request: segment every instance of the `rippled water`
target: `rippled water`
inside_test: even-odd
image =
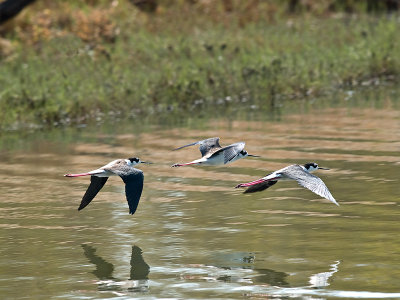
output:
[[[1,222],[0,293],[4,298],[55,299],[122,298],[244,298],[259,299],[400,298],[400,245],[399,241],[400,201],[400,109],[389,105],[379,108],[320,108],[282,116],[279,120],[248,121],[216,119],[175,128],[159,126],[141,127],[128,123],[113,128],[95,127],[59,130],[48,133],[38,132],[8,140],[13,146],[4,146],[0,153],[1,195],[0,208]],[[92,170],[116,158],[125,158],[135,156],[155,163],[141,166],[145,174],[145,187],[136,215],[129,215],[122,182],[119,178],[111,178],[89,206],[78,213],[77,208],[90,178],[64,178],[62,174]],[[303,163],[313,161],[332,170],[318,172],[340,204],[340,208],[292,182],[279,183],[264,192],[246,195],[233,187],[239,183],[256,179],[271,171],[293,163]],[[249,153],[261,155],[259,159],[247,158],[222,167],[201,167],[169,168],[172,163],[189,161],[198,157],[198,149],[194,147],[172,152],[175,147],[210,136],[219,136],[223,145],[244,140]]]

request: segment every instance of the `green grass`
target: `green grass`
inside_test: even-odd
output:
[[[231,104],[256,105],[265,110],[273,110],[278,102],[315,97],[323,94],[334,93],[339,89],[352,89],[356,86],[378,84],[383,81],[396,80],[400,72],[400,43],[398,36],[400,25],[394,18],[366,17],[285,19],[271,23],[260,21],[252,22],[242,26],[195,20],[188,27],[183,21],[175,22],[164,21],[150,28],[124,18],[116,20],[121,31],[114,43],[104,42],[92,48],[75,36],[69,35],[41,42],[32,47],[21,44],[16,48],[16,53],[0,62],[0,130],[35,124],[46,125],[80,123],[104,114],[140,115],[174,112],[195,112],[199,109],[213,109],[216,103],[227,102]]]

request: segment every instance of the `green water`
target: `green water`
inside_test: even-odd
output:
[[[50,131],[3,134],[1,138],[0,167],[1,182],[0,220],[0,293],[4,299],[57,299],[141,298],[194,299],[198,298],[269,299],[400,298],[400,245],[398,232],[400,216],[400,112],[398,98],[390,96],[361,103],[329,105],[298,104],[275,115],[259,115],[255,112],[245,111],[240,116],[235,114],[167,121],[156,119],[117,121],[77,128],[57,128]],[[129,215],[122,182],[119,178],[111,178],[89,206],[78,213],[77,208],[89,182],[89,178],[64,178],[62,174],[89,171],[118,158],[125,158],[136,156],[155,164],[140,166],[146,176],[143,193],[136,215]],[[292,182],[279,183],[264,192],[246,195],[234,188],[238,183],[254,180],[272,171],[293,163],[303,163],[313,161],[332,170],[317,172],[341,206],[336,206]],[[244,140],[249,153],[260,155],[259,159],[243,159],[226,166],[171,168],[171,163],[192,161],[200,155],[195,147],[172,152],[173,148],[205,137],[219,136],[223,145]]]

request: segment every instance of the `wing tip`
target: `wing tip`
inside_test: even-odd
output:
[[[340,205],[335,199],[332,195],[327,195],[329,196],[321,196],[333,203],[338,206],[340,206]]]
[[[193,142],[195,143],[186,144],[188,145],[181,146],[172,150],[173,151],[179,150],[186,147],[193,146],[199,144],[199,142]]]
[[[330,199],[329,200],[335,204],[335,205],[340,206],[340,205],[334,198]]]

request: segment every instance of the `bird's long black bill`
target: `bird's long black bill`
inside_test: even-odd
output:
[[[261,156],[249,154],[246,156],[251,157],[261,157]]]
[[[148,164],[154,164],[151,162],[145,161],[141,161],[141,163]]]
[[[326,170],[330,170],[331,169],[327,168],[318,167],[318,169]]]

